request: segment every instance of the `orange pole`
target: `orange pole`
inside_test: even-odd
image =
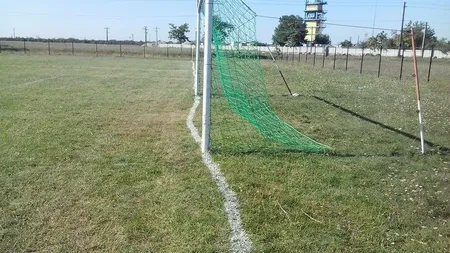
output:
[[[424,129],[423,122],[421,105],[420,98],[420,88],[419,81],[418,68],[416,51],[415,40],[414,30],[412,28],[411,31],[411,38],[412,46],[413,58],[414,72],[415,82],[416,92],[417,106],[418,104],[419,122],[420,134],[421,142],[421,153],[423,154],[425,153],[424,146]]]

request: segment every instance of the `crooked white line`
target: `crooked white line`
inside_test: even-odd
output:
[[[252,244],[245,231],[242,226],[239,210],[239,204],[235,193],[232,191],[220,169],[219,165],[213,161],[211,154],[209,152],[205,152],[202,156],[204,164],[208,167],[211,175],[219,190],[224,198],[224,202],[225,212],[227,215],[231,231],[230,239],[231,247],[231,252],[238,253],[245,253],[250,252],[252,248]],[[187,118],[187,126],[190,130],[195,141],[200,145],[201,139],[198,129],[195,126],[193,122],[196,112],[201,100],[199,96],[195,96],[193,107],[192,107]]]
[[[60,75],[58,76],[57,76],[46,78],[36,80],[20,84],[17,85],[17,87],[21,88],[26,87],[30,85],[45,81],[56,79],[57,79],[63,76],[64,75]]]
[[[57,79],[63,76],[64,75],[58,75],[60,76],[56,76],[47,78],[39,79],[32,81],[27,82],[18,84],[14,86],[0,87],[0,90],[4,90],[12,88],[25,88],[31,85],[42,82],[50,80]]]

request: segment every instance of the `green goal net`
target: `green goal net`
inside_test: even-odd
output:
[[[266,149],[287,149],[308,152],[325,152],[330,149],[303,134],[279,118],[270,105],[269,98],[265,83],[263,70],[256,41],[256,14],[244,3],[240,0],[214,0],[213,27],[213,76],[211,116],[211,150],[234,150],[246,151]]]

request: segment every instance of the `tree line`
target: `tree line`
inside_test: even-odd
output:
[[[439,50],[445,53],[450,52],[450,41],[445,38],[438,39],[433,28],[429,27],[426,27],[426,23],[417,21],[413,22],[411,21],[405,26],[404,31],[403,46],[407,48],[411,47],[412,43],[409,33],[412,29],[414,31],[415,37],[414,41],[417,48],[422,48],[424,42],[425,42],[424,47],[426,49],[430,49],[434,48]],[[354,44],[347,40],[340,43],[341,46],[346,47],[352,46],[368,48],[373,49],[388,49],[399,48],[401,39],[398,33],[394,32],[390,35],[383,31],[376,35],[358,43]]]
[[[299,15],[286,15],[281,17],[280,17],[278,26],[276,27],[272,38],[273,44],[281,46],[299,46],[308,43],[305,39],[307,35],[306,23],[304,21]],[[412,45],[410,36],[406,34],[412,30],[415,32],[415,43],[418,48],[421,48],[424,41],[425,41],[425,49],[429,49],[434,48],[440,50],[445,53],[450,52],[450,41],[445,38],[438,39],[433,28],[427,26],[425,22],[415,21],[409,21],[404,28],[403,45],[406,49]],[[340,46],[345,47],[361,47],[373,49],[394,49],[399,48],[401,41],[400,34],[396,32],[392,32],[389,36],[384,30],[376,35],[368,38],[367,39],[355,44],[348,40],[339,43]],[[330,36],[326,34],[317,34],[312,44],[327,45],[331,44]]]
[[[279,46],[286,46],[290,47],[303,45],[308,43],[305,39],[308,33],[305,21],[299,15],[284,15],[279,18],[279,24],[275,29],[272,38],[272,44]],[[415,44],[420,49],[424,40],[425,42],[425,49],[429,49],[434,48],[445,53],[450,52],[450,41],[445,38],[438,39],[433,28],[426,27],[426,23],[417,21],[409,21],[405,27],[403,32],[414,30],[415,34]],[[374,36],[370,37],[355,44],[348,40],[338,43],[343,47],[361,47],[373,49],[392,49],[399,48],[400,40],[400,34],[392,31],[391,35],[383,31]],[[138,45],[144,44],[144,41],[122,40],[94,40],[70,38],[51,38],[47,39],[43,38],[21,37],[12,38],[4,37],[0,37],[0,40],[7,41],[51,42],[54,43],[66,43],[109,44]],[[169,38],[179,43],[191,42],[187,35],[190,31],[189,24],[185,23],[179,26],[169,23]],[[216,31],[216,38],[224,41],[234,29],[233,25],[223,21],[217,16],[213,16],[213,24]],[[325,34],[317,34],[313,42],[309,42],[317,45],[331,45],[331,40],[329,35]],[[408,49],[411,45],[411,39],[408,35],[403,37],[403,46]],[[265,46],[268,44],[255,41],[244,43],[260,46]]]
[[[279,18],[279,24],[275,29],[272,38],[273,45],[290,47],[299,46],[309,43],[315,45],[331,45],[331,40],[329,35],[325,34],[317,34],[313,42],[307,42],[305,39],[308,33],[305,21],[299,15],[284,15]],[[418,48],[422,48],[423,39],[425,35],[425,49],[429,49],[434,48],[440,50],[445,53],[450,51],[450,41],[444,38],[438,39],[433,28],[428,26],[425,32],[426,23],[417,21],[411,21],[404,27],[404,34],[413,28],[415,35],[415,43]],[[392,32],[390,36],[384,30],[376,35],[361,41],[355,44],[348,40],[338,43],[341,47],[361,47],[373,49],[395,49],[399,48],[400,38],[400,33]],[[189,31],[189,26],[187,23],[177,26],[170,24],[169,38],[175,40],[179,43],[190,41],[186,35]],[[223,41],[234,28],[233,25],[223,22],[218,16],[213,16],[213,25],[219,36]],[[411,38],[407,35],[403,37],[403,46],[408,49],[411,45]],[[253,42],[244,42],[244,44],[252,43],[252,45],[265,46],[268,44],[255,41]]]

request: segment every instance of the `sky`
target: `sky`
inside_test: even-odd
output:
[[[159,39],[164,41],[168,40],[169,22],[178,25],[189,23],[191,31],[187,34],[190,39],[195,39],[196,1],[192,0],[67,0],[31,0],[11,1],[1,0],[0,17],[0,37],[12,37],[14,32],[17,37],[66,38],[71,37],[81,39],[105,39],[105,27],[109,28],[109,39],[124,40],[131,39],[133,33],[135,40],[144,41],[144,26],[149,27],[149,41],[155,40],[157,26]],[[327,26],[323,32],[330,35],[333,44],[337,44],[346,39],[350,39],[355,43],[381,31],[377,30],[340,26],[338,25],[351,25],[372,27],[383,28],[390,35],[392,29],[400,29],[403,1],[399,0],[329,0],[326,9]],[[244,0],[244,2],[260,16],[268,16],[276,18],[257,17],[257,37],[260,42],[270,43],[273,32],[278,23],[278,17],[292,14],[304,17],[305,0]],[[436,30],[436,36],[450,39],[450,0],[409,0],[407,4],[405,17],[406,23],[410,20],[428,22],[431,27]]]

